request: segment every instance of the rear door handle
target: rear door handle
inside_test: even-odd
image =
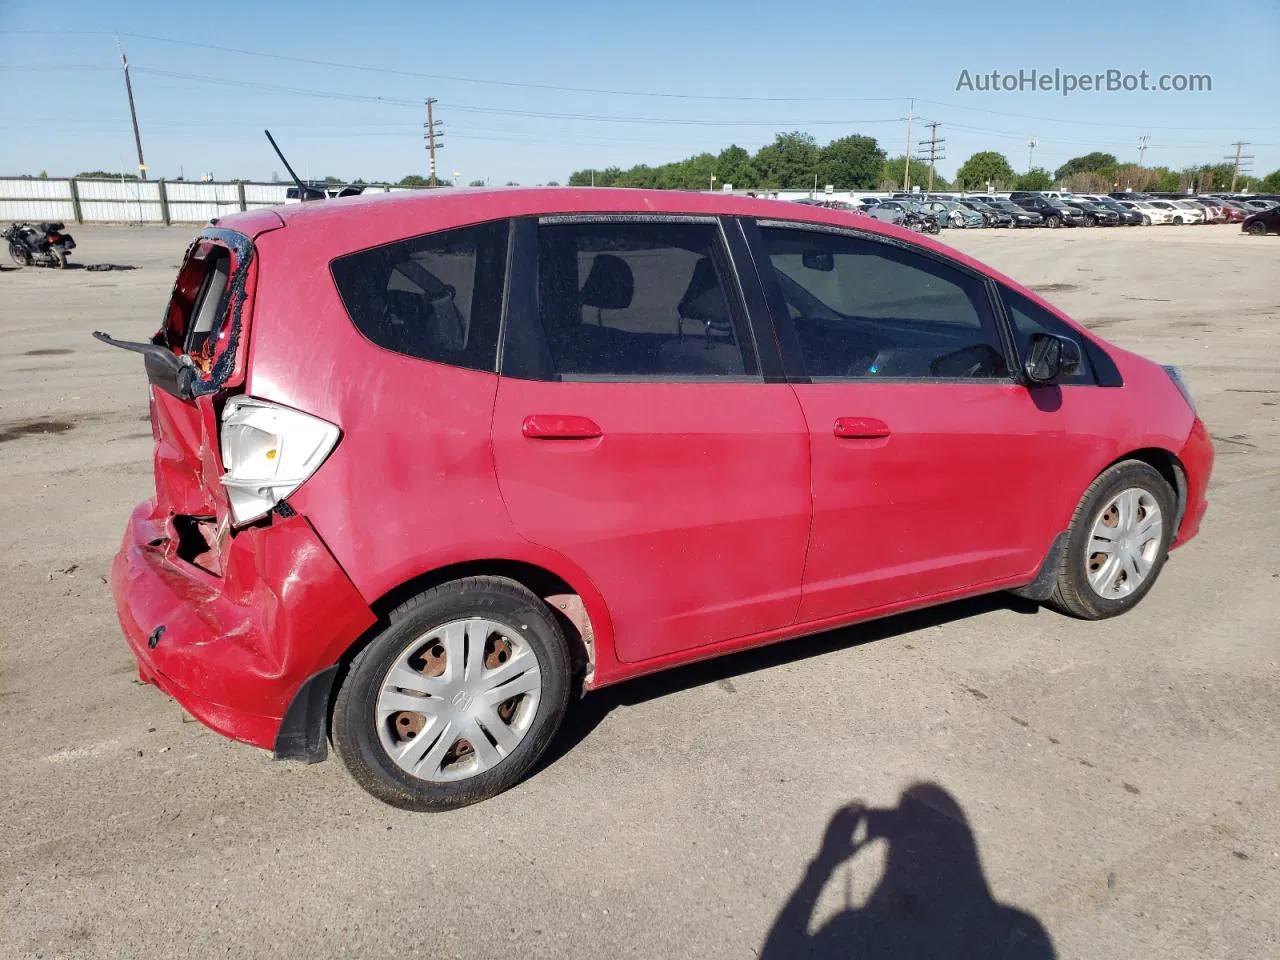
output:
[[[875,439],[888,437],[891,432],[887,424],[877,418],[861,417],[840,417],[835,420],[833,433],[837,438],[852,439]]]
[[[542,415],[529,415],[523,420],[522,431],[524,436],[531,439],[574,440],[594,439],[602,436],[603,431],[592,419],[583,416],[569,415]]]

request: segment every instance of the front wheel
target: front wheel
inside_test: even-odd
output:
[[[32,262],[32,258],[29,250],[24,246],[12,240],[9,244],[9,253],[14,262],[21,266],[30,266]]]
[[[514,581],[493,577],[475,577],[446,583],[418,595],[391,612],[388,626],[355,657],[335,701],[332,729],[334,747],[351,774],[365,790],[392,806],[419,811],[449,810],[486,799],[513,787],[537,762],[561,724],[568,705],[571,668],[566,640],[552,612],[538,597]]]
[[[1257,236],[1263,236],[1268,232],[1265,224],[1261,222],[1255,222],[1250,224],[1249,223],[1247,230],[1250,235]]]
[[[1180,225],[1183,223],[1183,219],[1179,216],[1175,216],[1172,222],[1175,224]]]
[[[1089,487],[1077,508],[1068,531],[1068,541],[1049,603],[1060,611],[1083,619],[1094,620],[1115,616],[1135,606],[1150,590],[1162,570],[1174,530],[1176,503],[1174,492],[1159,472],[1144,462],[1129,459],[1104,471]]]
[[[1150,226],[1152,222],[1150,217],[1147,215],[1142,215],[1142,225],[1146,226]]]

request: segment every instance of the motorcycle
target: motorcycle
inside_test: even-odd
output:
[[[936,235],[940,232],[940,225],[936,217],[922,214],[909,210],[904,217],[903,226],[913,231]]]
[[[69,252],[77,246],[69,233],[64,232],[64,224],[60,222],[15,223],[0,233],[0,237],[8,241],[10,257],[21,266],[41,265],[60,269],[66,267]]]

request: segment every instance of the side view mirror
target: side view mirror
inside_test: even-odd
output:
[[[1071,376],[1078,370],[1081,362],[1081,348],[1076,341],[1066,337],[1045,333],[1034,333],[1029,340],[1024,370],[1028,380],[1033,384],[1051,384]]]

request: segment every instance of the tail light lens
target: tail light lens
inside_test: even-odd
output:
[[[341,432],[337,426],[313,416],[267,401],[246,397],[235,397],[228,401],[223,410],[221,432],[221,451],[225,473],[220,478],[229,498],[233,522],[241,525],[265,516],[274,506],[297,490],[319,467],[336,446]]]

